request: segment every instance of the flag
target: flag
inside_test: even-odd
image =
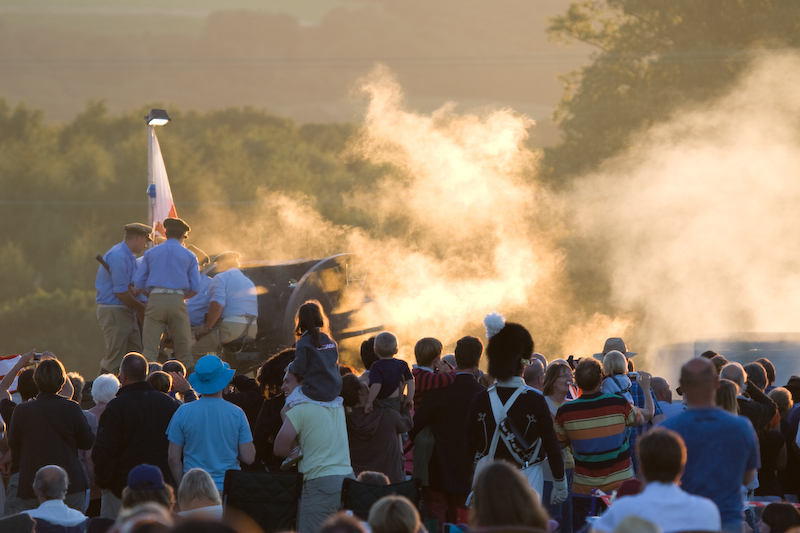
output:
[[[0,357],[0,380],[2,380],[6,375],[20,359],[20,355],[8,355],[6,356]],[[9,393],[13,393],[17,391],[17,383],[18,379],[16,377],[9,388]]]
[[[149,156],[153,173],[152,180],[154,187],[155,195],[154,202],[151,196],[151,208],[152,224],[157,237],[166,238],[163,222],[166,218],[178,217],[173,199],[164,162],[154,127],[150,127],[149,150]]]

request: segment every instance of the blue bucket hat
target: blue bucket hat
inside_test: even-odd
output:
[[[236,372],[226,363],[222,362],[218,356],[214,355],[206,355],[199,359],[192,374],[188,378],[191,385],[197,393],[209,395],[214,394],[224,389],[230,382]]]

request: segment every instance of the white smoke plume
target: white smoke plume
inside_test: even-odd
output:
[[[637,141],[620,157],[605,164],[601,171],[579,180],[566,199],[574,233],[604,251],[595,259],[604,265],[611,281],[612,304],[619,309],[636,313],[642,318],[633,327],[639,351],[654,354],[661,345],[745,331],[776,332],[797,331],[800,318],[800,226],[793,215],[800,200],[800,142],[797,118],[800,114],[800,58],[781,56],[760,60],[727,96],[713,103],[679,111],[673,119],[636,136]]]

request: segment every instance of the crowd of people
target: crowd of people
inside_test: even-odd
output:
[[[774,366],[763,357],[743,366],[711,351],[684,362],[675,394],[665,378],[634,370],[632,353],[621,338],[608,338],[602,351],[587,357],[549,360],[536,351],[528,329],[493,312],[485,318],[486,342],[470,335],[457,340],[453,354],[443,354],[443,343],[431,336],[414,341],[414,365],[397,357],[402,340],[386,330],[361,345],[362,374],[342,362],[322,306],[314,300],[301,304],[295,319],[296,344],[266,359],[254,378],[238,374],[216,354],[197,354],[197,345],[209,349],[250,331],[254,316],[248,302],[253,294],[238,268],[237,254],[225,253],[215,259],[220,272],[204,290],[196,255],[180,245],[190,228],[180,219],[167,219],[167,243],[145,253],[143,266],[134,259],[150,238],[150,228],[140,224],[126,225],[126,239],[109,252],[98,274],[98,318],[109,348],[101,363],[101,374],[90,385],[51,354],[24,353],[0,382],[0,414],[4,423],[0,462],[5,487],[0,531],[128,532],[135,531],[233,531],[224,503],[226,473],[237,470],[303,473],[295,527],[299,533],[433,533],[472,530],[572,532],[662,531],[784,532],[800,526],[800,455],[798,439],[800,376],[776,376]],[[364,522],[342,510],[342,486],[348,478],[369,485],[395,485],[413,478],[423,491],[420,503],[392,494],[377,501]],[[207,288],[208,298],[199,329],[189,329],[187,302]],[[156,362],[165,325],[175,341],[175,357],[162,364]],[[127,351],[141,321],[145,324],[143,350]]]

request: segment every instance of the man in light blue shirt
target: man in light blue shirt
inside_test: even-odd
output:
[[[96,300],[98,304],[97,315],[98,322],[102,329],[106,346],[106,354],[100,363],[100,373],[116,373],[125,354],[131,351],[141,351],[142,347],[139,323],[144,316],[145,305],[137,299],[137,292],[131,287],[136,270],[136,255],[142,252],[151,238],[152,228],[143,224],[134,223],[124,226],[125,234],[124,240],[111,248],[103,257],[105,264],[98,267],[95,284],[96,290]]]
[[[244,412],[237,406],[223,399],[223,392],[236,372],[214,355],[207,355],[200,359],[189,379],[192,386],[201,396],[200,400],[182,405],[174,414],[167,429],[167,436],[169,441],[168,464],[175,480],[178,485],[184,474],[193,468],[201,468],[210,474],[218,489],[222,491],[226,470],[240,470],[240,461],[251,465],[255,459],[255,450],[252,434]]]
[[[200,290],[201,284],[197,259],[195,254],[185,248],[183,242],[191,228],[180,218],[167,218],[164,222],[167,239],[164,243],[147,250],[142,263],[135,276],[135,287],[149,296],[145,312],[142,338],[143,348],[142,354],[151,362],[157,361],[161,339],[165,327],[168,325],[174,348],[173,356],[189,368],[195,366],[191,356],[191,329],[185,299],[193,297]]]
[[[196,358],[211,352],[219,352],[219,345],[247,336],[255,339],[257,332],[257,318],[258,314],[257,293],[254,283],[242,273],[239,267],[239,254],[235,252],[223,252],[217,256],[216,261],[218,274],[212,279],[210,289],[210,300],[207,318],[203,327],[195,332],[198,338],[192,350]]]
[[[210,257],[197,247],[190,244],[185,247],[194,253],[197,258],[200,272],[200,288],[195,296],[186,300],[187,311],[189,315],[190,324],[193,330],[197,328],[201,328],[205,323],[206,317],[209,307],[211,278],[202,271],[210,262]]]

